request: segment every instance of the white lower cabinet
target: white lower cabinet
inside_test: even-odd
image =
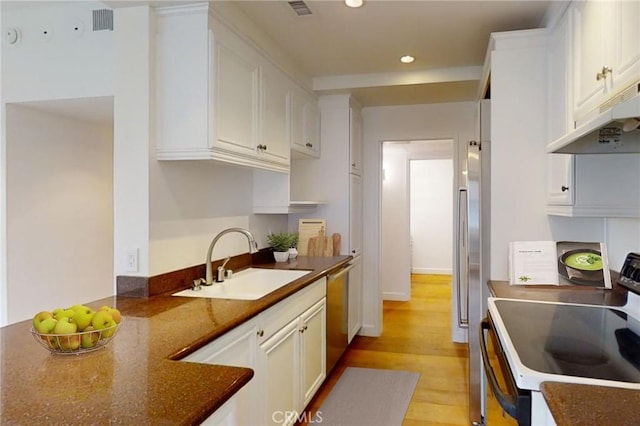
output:
[[[362,265],[360,257],[359,255],[352,261],[353,267],[349,273],[348,286],[348,342],[351,343],[352,339],[360,330],[362,326],[362,300],[363,296]]]
[[[262,425],[267,424],[287,425],[295,424],[300,415],[320,387],[326,376],[326,278],[322,278],[282,301],[183,359],[182,361],[245,367],[254,369],[254,377],[230,400],[213,414],[204,424]]]
[[[182,359],[182,361],[253,368],[256,373],[257,365],[257,345],[258,319],[254,319],[241,325],[195,352]],[[252,425],[258,424],[259,415],[252,406],[260,396],[260,380],[255,373],[254,378],[250,381],[228,401],[207,419],[203,424],[219,424]],[[226,423],[223,419],[232,419],[232,423]]]
[[[326,375],[326,299],[325,297],[260,345],[259,365],[266,375],[265,403],[264,412],[266,416],[260,424],[292,425],[296,423],[302,412],[322,383]]]

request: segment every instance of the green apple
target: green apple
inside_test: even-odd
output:
[[[81,340],[81,335],[77,334],[72,334],[66,335],[57,336],[58,338],[59,345],[62,350],[69,351],[74,351],[80,348]]]
[[[77,325],[71,317],[62,317],[57,321],[53,330],[53,334],[72,334],[77,332]]]
[[[84,329],[84,331],[81,336],[81,347],[87,349],[95,346],[98,341],[100,337],[100,333],[94,331],[93,332],[94,328],[91,324]]]
[[[121,313],[118,309],[105,305],[104,305],[99,308],[99,311],[104,311],[109,312],[112,316],[114,321],[119,324],[121,320]]]
[[[84,306],[80,306],[75,308],[71,307],[74,311],[73,320],[78,326],[78,330],[82,331],[91,324],[92,319],[95,312],[91,308]]]
[[[43,334],[49,334],[53,333],[53,331],[58,321],[55,318],[51,317],[52,318],[47,318],[41,321],[34,327],[37,332]]]
[[[80,345],[80,334],[75,334],[77,331],[77,325],[71,317],[62,317],[57,321],[53,331],[53,332],[59,336],[55,336],[59,345],[60,349],[68,351],[77,350]]]
[[[116,329],[110,327],[113,327],[118,324],[114,320],[112,314],[104,310],[98,310],[93,316],[92,321],[92,325],[94,329],[101,332],[101,338],[106,338],[111,337],[115,333]]]
[[[51,312],[47,311],[41,311],[34,315],[32,322],[34,329],[38,330],[38,327],[41,322],[47,319],[54,318],[53,314]]]
[[[57,308],[52,311],[53,316],[58,320],[59,320],[64,317],[73,317],[73,316],[75,312],[71,309]]]

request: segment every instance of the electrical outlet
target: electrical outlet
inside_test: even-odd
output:
[[[131,249],[127,249],[125,253],[125,272],[138,272],[138,248],[133,248]]]

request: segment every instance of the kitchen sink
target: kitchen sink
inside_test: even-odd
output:
[[[303,270],[266,269],[256,268],[248,268],[241,271],[234,273],[233,276],[220,283],[215,282],[210,286],[201,286],[200,290],[187,289],[173,294],[173,296],[213,298],[251,300],[256,300],[276,290],[309,273],[311,271]]]

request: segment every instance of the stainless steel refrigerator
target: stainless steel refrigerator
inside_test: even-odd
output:
[[[469,415],[471,424],[483,424],[484,404],[484,376],[479,344],[479,332],[480,322],[486,313],[487,307],[490,249],[489,241],[490,217],[490,100],[480,102],[478,140],[466,143],[466,152],[463,152],[463,167],[466,172],[466,180],[458,190],[456,228],[456,256],[453,293],[454,335],[465,335],[468,344],[469,362]]]

